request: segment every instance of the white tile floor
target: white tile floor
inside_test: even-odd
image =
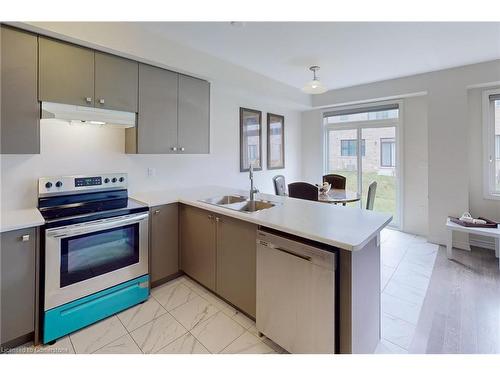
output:
[[[35,353],[88,353],[107,354],[174,353],[178,354],[191,353],[195,354],[216,353],[285,353],[283,349],[265,337],[259,337],[253,321],[186,276],[183,276],[152,290],[151,297],[144,303],[129,309],[60,339],[53,346],[39,346],[25,345],[16,352]]]
[[[259,338],[253,321],[186,276],[183,276],[152,290],[151,297],[148,301],[74,333],[59,340],[53,346],[22,346],[18,352],[37,353],[107,353],[111,354],[168,353],[285,353],[283,349],[265,337]],[[424,238],[390,230],[383,230],[381,237],[382,261],[381,267],[382,311],[382,339],[377,348],[376,353],[406,353],[412,340],[438,249],[438,245],[428,244]]]
[[[382,319],[382,339],[377,348],[376,353],[406,354],[413,338],[420,313],[429,283],[439,246],[434,244],[428,243],[424,237],[407,234],[402,232],[384,229],[381,235],[381,261]]]

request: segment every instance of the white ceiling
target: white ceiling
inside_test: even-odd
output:
[[[231,26],[229,22],[158,22],[154,23],[142,23],[138,25],[175,42],[180,43],[298,88],[303,86],[311,77],[308,67],[312,65],[320,65],[319,76],[329,89],[344,87],[421,73],[500,58],[500,23],[385,23],[293,22],[251,22],[239,27]]]

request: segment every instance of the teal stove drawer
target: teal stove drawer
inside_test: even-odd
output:
[[[44,312],[43,339],[44,344],[66,335],[135,305],[148,299],[149,293],[149,276],[145,275],[140,277],[99,292],[79,299]]]

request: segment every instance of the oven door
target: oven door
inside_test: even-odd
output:
[[[148,213],[141,213],[110,218],[50,229],[45,230],[45,301],[44,309],[48,310],[80,298],[114,286],[140,276],[147,274],[148,270]]]

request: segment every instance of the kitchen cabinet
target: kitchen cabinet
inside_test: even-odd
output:
[[[45,38],[39,36],[39,100],[44,101],[132,112],[138,112],[138,62],[67,43]]]
[[[36,228],[31,228],[0,233],[0,258],[1,311],[0,343],[14,346],[30,340],[34,329],[35,315],[36,243]]]
[[[40,141],[39,130],[40,106],[37,99],[37,87],[38,77],[37,64],[38,48],[37,35],[2,26],[1,31],[1,121],[0,135],[1,141],[0,150],[1,154],[40,154]]]
[[[112,55],[95,51],[95,107],[121,111],[138,112],[138,62]]]
[[[218,294],[251,316],[255,317],[255,301],[256,295],[255,291],[256,255],[257,225],[240,220],[224,216],[217,215],[215,219],[217,230],[217,286],[216,290]]]
[[[193,154],[209,153],[210,125],[209,117],[210,97],[210,84],[206,81],[172,72],[167,70],[144,64],[139,64],[139,94],[138,123],[137,128],[129,129],[126,134],[126,152],[144,154],[174,154],[178,153]]]
[[[181,269],[191,277],[218,294],[229,302],[251,316],[255,316],[256,302],[256,240],[257,226],[253,224],[182,204],[180,211],[180,235]]]
[[[50,39],[43,37],[39,37],[39,101],[53,102],[83,106],[94,107],[95,102],[94,95],[94,51],[86,48]]]
[[[151,282],[153,286],[160,284],[165,281],[170,277],[178,273],[179,267],[178,228],[178,203],[164,205],[151,208],[151,225],[150,246],[151,250],[150,263],[150,270]]]
[[[156,67],[144,64],[139,64],[139,110],[137,127],[128,129],[126,133],[126,153],[155,154],[177,153],[177,134],[178,118],[177,114],[178,88],[178,74]]]
[[[256,243],[257,225],[240,220],[224,216],[217,215],[215,219],[216,221],[217,243],[217,277],[216,292],[221,296],[248,314],[255,317],[256,310]]]
[[[196,154],[205,154],[209,153],[210,125],[210,86],[209,82],[192,77],[183,75],[179,75],[179,92],[178,115],[178,149],[181,153]]]
[[[183,271],[191,277],[206,287],[212,290],[216,291],[216,231],[215,218],[214,214],[208,211],[185,205],[180,206],[179,220],[180,218],[180,255],[181,259],[180,264]]]

